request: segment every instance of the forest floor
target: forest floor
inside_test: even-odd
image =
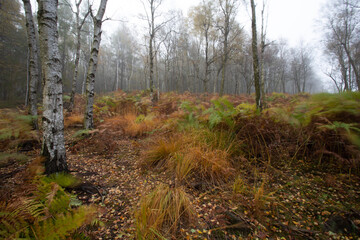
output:
[[[282,239],[359,239],[346,233],[351,227],[351,223],[346,223],[350,219],[359,226],[360,222],[359,208],[360,198],[360,177],[344,174],[332,174],[315,171],[307,173],[299,169],[287,169],[286,172],[274,170],[273,174],[275,175],[260,197],[260,203],[253,203],[253,196],[234,195],[231,188],[224,186],[206,190],[188,189],[198,220],[192,226],[186,229],[181,229],[180,239],[241,239],[238,234],[249,234],[247,239],[266,239],[274,235],[286,236]],[[134,239],[136,235],[136,226],[134,220],[134,213],[139,206],[141,197],[146,195],[158,185],[162,183],[172,184],[165,172],[161,173],[145,173],[136,165],[146,139],[133,139],[120,136],[115,141],[119,150],[110,155],[92,154],[85,146],[83,153],[79,154],[68,153],[68,163],[71,172],[97,187],[101,193],[79,193],[79,198],[86,203],[93,203],[102,206],[103,213],[99,219],[106,224],[92,233],[94,239]],[[325,223],[334,224],[333,228],[341,228],[345,226],[345,231],[341,234],[332,233],[330,229],[326,230]],[[261,208],[259,213],[255,208]]]
[[[211,96],[206,96],[197,103],[198,96],[165,96],[163,101],[153,107],[147,99],[136,96],[130,98],[121,93],[120,99],[104,97],[97,101],[95,108],[96,118],[96,129],[89,131],[81,130],[81,105],[65,118],[65,133],[68,165],[71,173],[81,179],[84,184],[81,188],[73,191],[84,204],[93,204],[98,207],[98,218],[102,224],[83,231],[92,239],[151,239],[360,239],[360,186],[359,167],[356,162],[358,155],[356,149],[348,148],[349,142],[330,131],[321,130],[319,134],[308,137],[311,131],[301,130],[305,140],[300,141],[300,133],[292,140],[293,128],[263,119],[251,118],[251,124],[242,119],[235,119],[236,125],[242,125],[234,140],[222,150],[219,143],[216,148],[198,147],[197,143],[188,143],[187,137],[197,138],[197,131],[208,134],[218,131],[228,133],[228,127],[210,130],[197,125],[204,122],[199,109],[209,109],[212,101]],[[192,212],[191,217],[185,219],[180,215],[175,227],[166,222],[157,226],[149,224],[147,235],[140,233],[141,229],[137,215],[145,199],[163,185],[185,194]],[[189,152],[200,151],[196,158],[217,158],[218,154],[229,159],[231,166],[228,170],[219,166],[211,166],[209,172],[195,172],[183,181],[179,181],[180,176],[167,165],[154,165],[146,160],[161,144],[174,150],[160,150],[159,162],[167,158],[166,151],[172,156],[182,154],[185,158]],[[1,200],[9,201],[18,197],[22,189],[24,172],[28,163],[40,153],[39,145],[34,145],[31,151],[23,152],[28,160],[9,160],[0,163]],[[228,97],[234,105],[240,105],[249,111],[240,113],[247,116],[251,110],[252,98],[248,97]],[[287,106],[289,112],[293,112],[294,96],[283,96],[271,102],[272,106]],[[316,141],[323,141],[329,136],[337,145],[327,144],[315,162],[307,159],[318,155]],[[186,112],[189,106],[183,104],[186,100],[205,107],[194,107]],[[191,130],[177,130],[178,119],[185,128],[191,125]],[[263,139],[258,142],[267,147],[261,148],[254,142],[259,136]],[[343,150],[344,146],[355,153],[350,156]],[[221,109],[223,116],[235,109]],[[179,141],[183,146],[174,146],[173,141]],[[246,141],[253,142],[239,149]],[[10,149],[1,150],[10,153],[15,151]],[[148,111],[143,117],[144,105]],[[308,98],[300,96],[302,102]],[[289,138],[284,139],[284,131]],[[289,154],[298,157],[288,158]],[[216,123],[222,124],[224,118]],[[201,144],[209,140],[204,138]],[[345,167],[349,162],[352,167]],[[258,136],[255,131],[261,132]],[[292,145],[298,146],[292,149]]]

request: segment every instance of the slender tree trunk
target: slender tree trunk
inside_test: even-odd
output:
[[[38,0],[39,7],[38,16],[40,43],[41,56],[44,87],[43,92],[43,115],[42,119],[43,125],[43,138],[42,155],[46,158],[45,165],[46,173],[49,174],[68,170],[66,160],[66,156],[64,138],[63,98],[63,91],[61,69],[61,63],[58,45],[57,14],[57,0]]]
[[[155,60],[154,47],[156,47],[154,43],[156,30],[155,32],[155,13],[156,9],[155,2],[154,0],[150,0],[149,2],[150,4],[151,18],[149,23],[150,29],[149,28],[150,33],[149,46],[149,63],[150,71],[149,76],[150,90],[150,95],[152,102],[157,102],[158,100],[157,95],[154,91],[154,62]]]
[[[83,77],[82,88],[81,92],[83,96],[85,94],[86,80],[87,69],[86,68],[86,64],[84,61],[83,66],[84,70]]]
[[[76,87],[76,85],[78,77],[78,69],[80,57],[81,41],[80,34],[80,30],[78,27],[77,32],[77,39],[76,54],[75,59],[74,74],[72,82],[72,87],[71,94],[69,111],[71,112],[74,106]]]
[[[150,96],[152,101],[155,102],[157,101],[156,96],[158,95],[154,94],[154,52],[153,47],[154,31],[152,31],[152,33],[150,37],[149,44],[149,65],[150,69],[149,76],[150,92]]]
[[[131,57],[131,61],[130,70],[131,68],[129,76],[127,80],[128,84],[127,85],[127,90],[130,91],[131,89],[131,85],[134,68],[133,70],[133,57]]]
[[[101,36],[102,32],[101,29],[102,25],[102,21],[106,8],[107,0],[101,0],[98,12],[96,16],[92,16],[94,25],[94,33],[90,59],[89,62],[87,75],[86,82],[86,101],[84,121],[84,129],[93,129],[94,127],[93,115],[94,93],[95,77],[97,68],[99,48],[100,48]]]
[[[265,7],[265,3],[263,0],[263,8],[261,14],[262,19],[261,32],[261,47],[260,45],[261,53],[260,59],[261,75],[261,100],[262,108],[266,107],[265,104],[265,78],[264,57],[266,45],[265,43],[266,39],[264,38],[266,38],[264,30],[264,15]]]
[[[252,18],[252,44],[253,64],[254,78],[256,97],[256,103],[257,109],[263,110],[262,109],[261,97],[260,88],[260,80],[259,61],[258,52],[257,37],[256,20],[256,16],[254,0],[251,0]]]
[[[30,77],[29,82],[29,95],[30,114],[33,116],[37,116],[37,90],[40,76],[39,71],[38,48],[34,21],[33,19],[31,5],[30,0],[23,0],[25,12],[26,20],[26,26],[28,39],[29,63],[28,61],[29,67],[29,71],[28,73]],[[36,130],[38,128],[37,119],[33,119],[33,125]]]
[[[208,91],[209,73],[210,62],[209,61],[209,28],[210,28],[208,24],[207,27],[205,29],[205,71],[204,86],[204,90],[206,94]]]
[[[26,77],[26,90],[25,103],[25,107],[28,107],[29,101],[29,89],[30,73],[29,67],[30,57],[30,50],[28,47],[27,56],[27,61],[26,74],[27,72]]]
[[[76,4],[76,10],[77,8],[76,15],[76,31],[77,29],[76,36],[77,41],[76,48],[75,58],[74,73],[72,83],[72,87],[71,94],[69,111],[71,112],[74,106],[75,97],[77,81],[78,77],[78,73],[80,57],[81,43],[81,30],[84,23],[89,13],[89,11],[87,12],[82,21],[81,23],[80,20],[80,5],[82,1],[83,0],[79,0]]]
[[[223,61],[222,74],[222,78],[221,82],[220,91],[219,95],[222,96],[224,94],[224,90],[226,74],[227,65],[228,57],[228,47],[227,36],[226,39],[224,41],[224,52]]]
[[[116,92],[119,88],[119,71],[118,73],[119,65],[119,61],[117,58],[116,63],[116,79],[115,90]]]
[[[125,64],[123,61],[121,64],[120,80],[120,89],[123,90],[124,90],[124,76],[125,68]]]

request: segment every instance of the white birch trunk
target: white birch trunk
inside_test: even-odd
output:
[[[72,110],[74,106],[75,97],[76,87],[78,76],[79,63],[80,59],[81,41],[81,30],[84,23],[89,13],[90,12],[87,12],[83,19],[80,21],[80,7],[82,0],[79,0],[76,4],[76,29],[77,31],[76,36],[77,40],[76,49],[75,59],[74,72],[74,76],[72,82],[72,87],[71,94],[69,111],[73,111]]]
[[[28,97],[30,108],[30,114],[33,116],[37,116],[37,88],[40,76],[39,72],[38,49],[34,20],[33,19],[31,5],[30,0],[23,0],[24,7],[25,11],[26,22],[27,36],[28,41],[29,61],[28,60],[29,66],[29,88]],[[36,119],[35,118],[33,124],[36,129],[38,128]]]
[[[40,43],[44,89],[43,90],[43,115],[42,119],[43,125],[43,138],[42,155],[46,158],[45,165],[46,173],[49,174],[57,172],[68,171],[66,160],[66,156],[64,140],[64,129],[63,106],[63,92],[60,55],[58,45],[57,14],[57,0],[38,0],[39,7],[38,16]]]
[[[93,114],[94,94],[95,76],[97,68],[99,48],[100,48],[101,36],[102,32],[101,29],[102,25],[102,21],[106,8],[107,0],[101,0],[98,12],[96,16],[93,16],[94,29],[93,44],[92,42],[91,54],[89,62],[86,83],[86,101],[84,121],[84,129],[90,129],[94,128]]]

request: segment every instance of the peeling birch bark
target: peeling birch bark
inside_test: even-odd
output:
[[[84,121],[84,129],[94,129],[93,115],[94,93],[95,77],[97,68],[98,60],[98,55],[100,46],[102,30],[101,29],[102,25],[102,21],[106,8],[107,0],[101,0],[97,15],[96,16],[92,16],[94,25],[94,32],[93,41],[91,49],[91,54],[88,67],[88,71],[86,81],[86,101]]]
[[[63,106],[63,91],[60,55],[58,45],[57,14],[57,10],[58,0],[38,0],[39,7],[38,14],[40,49],[42,64],[42,73],[44,87],[43,90],[43,115],[42,119],[43,127],[43,137],[42,154],[45,158],[45,170],[47,174],[49,174],[57,172],[68,171],[66,160],[66,156],[64,140],[64,129]]]

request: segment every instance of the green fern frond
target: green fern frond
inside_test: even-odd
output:
[[[209,114],[209,127],[212,128],[221,123],[224,123],[231,128],[233,128],[235,124],[234,118],[238,113],[236,109],[231,102],[227,99],[223,97],[212,101],[213,106],[202,113],[205,114]]]
[[[325,125],[320,126],[320,128],[324,128],[332,130],[337,131],[340,129],[341,129],[345,130],[349,135],[351,131],[354,131],[360,133],[360,129],[356,127],[355,126],[359,125],[354,123],[348,124],[350,123],[338,122],[336,121],[331,124]]]
[[[360,116],[360,92],[344,92],[336,94],[324,93],[312,95],[310,99],[296,107],[293,116],[299,120],[304,126],[308,125],[314,117],[324,117],[330,120],[338,121],[343,115],[346,119],[350,116]]]
[[[29,196],[24,200],[10,206],[0,202],[0,239],[31,239],[50,240],[65,239],[73,233],[80,227],[86,224],[90,224],[94,220],[96,213],[96,209],[91,206],[81,206],[77,208],[72,208],[73,205],[80,206],[79,202],[74,204],[74,200],[75,196],[66,193],[63,188],[56,183],[49,180],[49,178],[43,177],[37,180],[37,189]]]
[[[42,222],[34,224],[33,233],[38,239],[45,240],[52,240],[63,239],[70,234],[80,227],[85,224],[89,224],[91,222],[91,218],[95,215],[96,211],[95,208],[83,206],[70,212],[63,213],[58,215],[54,218],[49,218]]]

